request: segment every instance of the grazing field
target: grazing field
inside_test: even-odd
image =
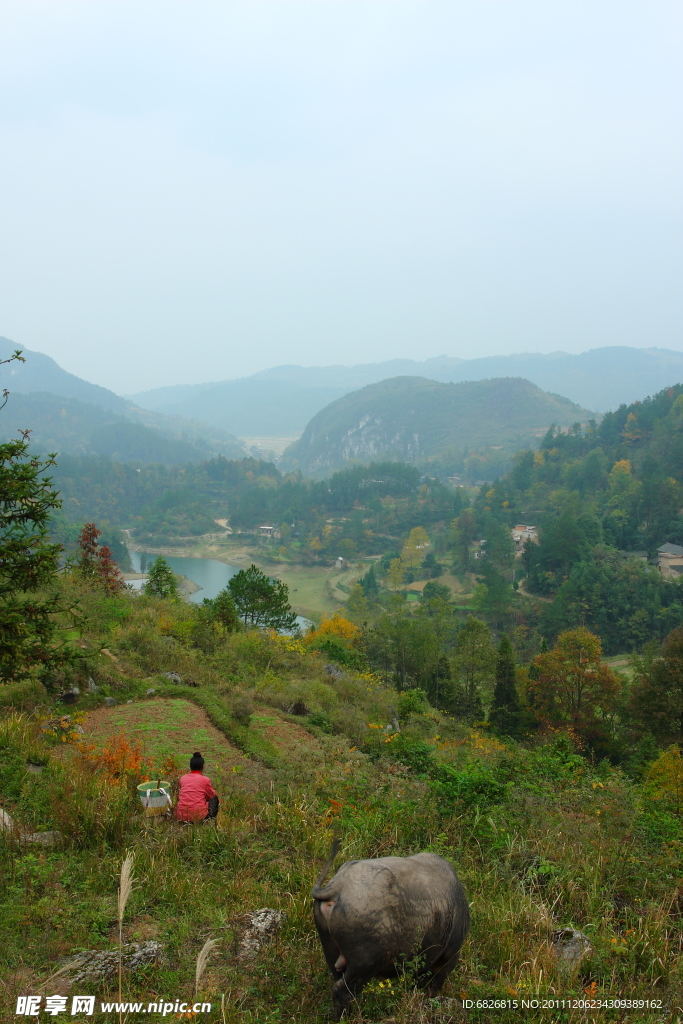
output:
[[[153,698],[142,702],[138,701],[113,708],[102,707],[88,713],[81,723],[86,741],[104,748],[113,737],[124,736],[131,744],[139,744],[145,757],[159,770],[163,764],[175,763],[177,771],[187,771],[190,755],[197,749],[202,753],[206,762],[205,772],[214,780],[217,790],[229,780],[231,785],[245,776],[249,780],[255,766],[210,721],[205,711],[188,701],[180,698]]]
[[[92,994],[98,1002],[94,1016],[69,1016],[79,1024],[117,1019],[99,1008],[118,994],[116,974],[74,984],[67,966],[75,955],[115,954],[118,947],[117,892],[122,861],[132,854],[133,885],[122,926],[124,943],[158,942],[158,959],[141,970],[123,968],[122,997],[144,1006],[121,1016],[130,1024],[148,1020],[147,1003],[168,999],[207,1001],[212,1010],[196,1017],[168,1016],[217,1024],[322,1024],[330,1019],[330,980],[312,918],[310,892],[336,832],[344,844],[338,861],[431,851],[449,860],[463,881],[472,910],[472,926],[460,959],[437,999],[415,990],[415,963],[409,962],[390,983],[374,979],[350,1009],[350,1024],[484,1024],[492,1019],[510,1022],[677,1024],[683,1016],[683,939],[681,934],[683,827],[675,793],[578,754],[567,735],[557,733],[523,744],[502,740],[394,689],[367,673],[325,671],[325,661],[299,640],[254,631],[220,635],[208,651],[188,643],[188,624],[198,609],[145,596],[107,598],[82,592],[80,600],[91,615],[80,637],[87,655],[78,703],[67,708],[52,695],[32,712],[4,709],[0,718],[0,793],[16,828],[0,832],[0,1020],[13,1020],[18,995]],[[172,783],[195,748],[206,756],[208,773],[221,787],[222,804],[217,825],[184,827],[170,818],[148,828],[134,788],[143,777],[168,768]],[[248,916],[263,908],[285,914],[276,933],[248,957],[241,952]],[[567,960],[561,943],[570,930],[581,932],[579,956]],[[208,938],[218,942],[197,982],[197,957]],[[36,834],[52,834],[45,845],[30,840]]]

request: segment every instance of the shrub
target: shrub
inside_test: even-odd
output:
[[[318,727],[324,732],[331,735],[334,731],[334,727],[329,715],[323,711],[317,711],[308,715],[307,720],[310,725]]]
[[[417,688],[404,691],[397,698],[396,703],[398,714],[400,719],[404,719],[413,714],[421,714],[429,709],[429,705],[426,694],[423,690]]]
[[[438,765],[432,773],[432,787],[442,808],[451,812],[456,807],[469,808],[475,805],[482,809],[504,802],[507,798],[508,787],[498,776],[494,769],[475,761],[467,764],[461,769],[445,764]]]
[[[252,715],[254,711],[254,705],[251,696],[243,690],[236,690],[231,693],[227,699],[228,708],[232,716],[242,725],[246,727],[250,725]]]

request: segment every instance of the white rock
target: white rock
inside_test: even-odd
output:
[[[558,959],[567,966],[572,968],[578,965],[582,958],[592,951],[592,946],[587,936],[578,930],[571,928],[564,928],[554,932],[551,939],[551,943]]]

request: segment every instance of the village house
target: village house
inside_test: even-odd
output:
[[[280,538],[281,534],[279,529],[274,526],[267,525],[259,526],[259,532],[262,537],[271,538],[275,539]]]
[[[511,532],[515,547],[515,553],[521,553],[527,540],[531,540],[534,543],[539,543],[539,539],[537,529],[535,526],[521,524],[512,528]]]
[[[648,561],[648,553],[646,550],[628,551],[623,551],[623,550],[619,552],[623,558],[628,559],[635,559],[647,563]]]
[[[658,568],[661,574],[666,578],[673,579],[678,578],[683,572],[683,546],[676,545],[671,543],[666,543],[658,548]]]

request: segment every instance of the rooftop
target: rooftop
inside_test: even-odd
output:
[[[681,546],[670,543],[667,542],[661,546],[657,549],[659,553],[663,554],[667,554],[679,556],[683,556],[683,546]]]

